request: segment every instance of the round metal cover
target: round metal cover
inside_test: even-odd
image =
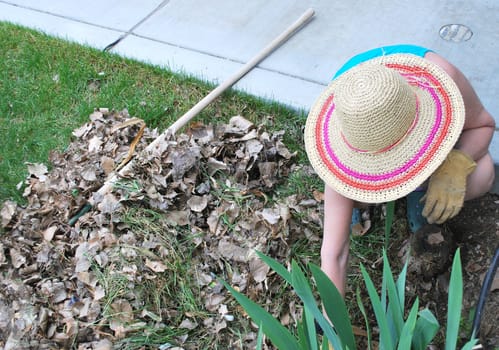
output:
[[[461,24],[448,24],[441,27],[439,33],[440,37],[446,41],[459,42],[468,41],[474,35],[470,28],[465,25]]]

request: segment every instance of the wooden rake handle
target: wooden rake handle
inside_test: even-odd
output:
[[[187,112],[169,127],[170,132],[174,134],[194,117],[199,113],[226,90],[236,83],[259,63],[271,53],[286,41],[302,27],[306,23],[310,20],[315,13],[313,9],[308,9],[292,24],[242,67],[238,71],[228,78],[221,84],[213,90],[195,105]]]

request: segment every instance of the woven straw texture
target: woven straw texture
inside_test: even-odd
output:
[[[440,67],[415,55],[395,54],[373,59],[360,64],[334,80],[319,97],[310,111],[305,128],[305,147],[312,166],[325,183],[346,197],[366,203],[378,203],[398,199],[413,191],[429,177],[443,161],[459,138],[464,122],[465,112],[462,97],[455,83]]]

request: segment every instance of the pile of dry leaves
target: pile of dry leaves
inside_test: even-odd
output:
[[[295,170],[294,157],[282,142],[283,132],[271,133],[239,116],[231,118],[230,123],[216,126],[195,124],[184,134],[163,140],[153,152],[142,152],[148,144],[159,136],[158,130],[146,129],[135,151],[140,154],[131,171],[116,183],[113,192],[95,199],[95,207],[72,226],[67,224],[126,156],[141,126],[124,111],[119,113],[101,109],[90,115],[90,122],[74,131],[74,140],[64,152],[50,154],[50,170],[44,164],[29,164],[24,194],[29,204],[22,207],[13,202],[4,202],[1,213],[1,223],[7,234],[0,236],[0,347],[7,349],[30,348],[45,349],[54,348],[107,349],[134,333],[173,327],[185,328],[185,334],[161,345],[163,349],[174,347],[196,350],[198,341],[189,338],[189,331],[201,327],[212,333],[222,332],[235,317],[228,304],[228,295],[214,275],[222,276],[238,289],[253,297],[268,288],[268,267],[255,257],[254,250],[272,251],[273,256],[285,258],[289,254],[287,243],[294,232],[317,242],[320,223],[318,204],[312,197],[305,200],[292,196],[276,202],[269,194],[283,178]],[[185,273],[204,302],[204,310],[179,315],[174,302],[167,308],[152,309],[137,288],[146,285],[158,289],[158,281],[176,278],[177,273]],[[256,336],[254,330],[242,336],[227,333],[220,342],[231,348],[252,347]],[[125,219],[138,212],[150,213],[156,221],[137,224]],[[182,271],[170,264],[172,256],[190,261],[190,269]],[[291,323],[296,311],[292,308],[281,318]],[[190,252],[183,249],[181,241],[189,242]],[[293,219],[293,212],[300,212],[300,223]]]

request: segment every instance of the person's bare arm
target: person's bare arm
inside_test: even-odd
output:
[[[475,91],[468,80],[461,71],[445,59],[433,52],[428,52],[425,56],[425,58],[437,64],[447,72],[456,83],[463,97],[466,113],[466,118],[462,133],[456,147],[468,155],[476,161],[480,159],[488,154],[488,148],[495,130],[495,121],[488,111],[484,107]]]
[[[321,250],[321,266],[323,270],[333,282],[341,294],[345,296],[349,250],[349,238],[351,218],[353,206],[353,200],[344,197],[326,185],[324,203],[324,229],[323,240]]]

